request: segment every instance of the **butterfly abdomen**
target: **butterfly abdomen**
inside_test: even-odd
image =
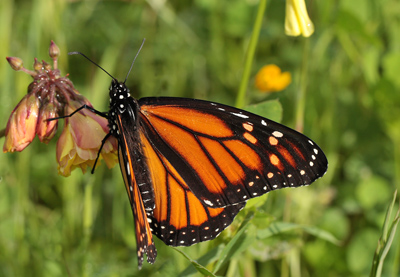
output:
[[[142,266],[143,258],[146,253],[148,263],[154,263],[157,254],[147,216],[147,214],[152,214],[155,207],[155,199],[153,186],[149,172],[147,161],[144,155],[139,130],[138,113],[139,107],[135,99],[130,96],[129,91],[124,84],[113,80],[110,90],[110,109],[108,117],[110,133],[118,139],[119,153],[119,161],[121,170],[133,213],[136,232],[137,249],[137,253],[139,261],[139,268]]]

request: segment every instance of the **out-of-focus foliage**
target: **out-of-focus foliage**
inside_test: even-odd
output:
[[[288,37],[284,34],[285,1],[269,0],[253,65],[252,81],[248,87],[246,100],[249,105],[272,100],[270,107],[278,120],[282,106],[284,124],[293,127],[302,120],[303,132],[317,142],[326,153],[329,161],[328,173],[310,187],[277,191],[249,202],[230,228],[213,241],[179,249],[184,255],[156,240],[158,255],[155,265],[146,264],[138,273],[133,221],[129,203],[118,166],[111,170],[102,164],[93,175],[74,172],[67,178],[58,176],[55,158],[55,141],[42,145],[37,139],[22,153],[0,154],[0,276],[170,276],[199,274],[192,262],[213,272],[218,265],[217,275],[238,276],[358,276],[369,274],[387,207],[391,202],[393,191],[400,186],[400,15],[399,0],[306,1],[309,15],[315,26],[315,32],[309,39]],[[230,105],[234,104],[242,74],[245,55],[257,11],[258,1],[247,0],[215,1],[208,0],[164,1],[153,0],[123,1],[23,1],[1,0],[0,5],[0,110],[0,121],[4,128],[11,111],[25,94],[32,77],[10,69],[5,56],[19,56],[26,64],[34,58],[47,59],[50,40],[54,40],[61,50],[59,66],[64,76],[67,72],[77,88],[99,110],[107,111],[110,77],[80,56],[67,56],[68,51],[82,51],[120,80],[124,79],[143,37],[146,42],[127,81],[135,97],[154,96],[174,96],[206,99]],[[254,76],[265,64],[275,64],[292,75],[292,84],[282,92],[269,95],[260,93],[254,86]],[[398,276],[400,247],[398,233],[382,267],[385,276]],[[304,91],[304,105],[299,105],[299,91]]]

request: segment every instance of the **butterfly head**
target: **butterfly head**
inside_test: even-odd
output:
[[[126,99],[130,97],[131,97],[130,92],[130,91],[126,86],[124,82],[118,82],[118,80],[117,79],[113,79],[111,83],[111,85],[109,89],[110,103],[110,105],[112,105],[118,102],[124,101]]]

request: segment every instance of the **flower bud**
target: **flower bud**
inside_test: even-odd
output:
[[[44,69],[47,71],[51,71],[52,69],[51,65],[46,62],[43,60],[42,59],[42,64]]]
[[[41,142],[45,143],[47,144],[54,136],[57,130],[58,122],[58,120],[56,120],[48,121],[48,119],[54,118],[58,116],[56,107],[51,103],[49,103],[40,109],[40,112],[37,124],[37,134]]]
[[[60,54],[60,50],[57,45],[53,42],[53,41],[52,39],[51,42],[49,49],[49,55],[53,60],[58,58],[59,54]]]
[[[301,35],[305,37],[308,37],[312,35],[314,31],[314,26],[308,15],[306,7],[304,0],[286,0],[286,5],[285,28],[285,33],[290,36],[297,36]]]
[[[34,61],[34,66],[33,66],[35,71],[38,73],[41,73],[43,69],[43,67],[42,63],[39,62],[37,58],[35,58]]]
[[[38,116],[39,110],[39,101],[37,97],[33,95],[28,94],[22,99],[12,112],[7,124],[5,135],[5,140],[3,148],[3,152],[8,152],[21,151],[31,143],[35,136]]]
[[[6,58],[8,62],[12,68],[13,69],[16,71],[18,71],[22,69],[23,67],[23,62],[20,58],[16,57],[6,57]]]

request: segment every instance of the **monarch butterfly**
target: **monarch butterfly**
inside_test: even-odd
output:
[[[235,216],[245,205],[247,200],[277,189],[308,185],[325,174],[328,164],[326,157],[317,144],[302,134],[278,123],[249,112],[221,104],[195,99],[164,97],[150,97],[137,100],[132,97],[125,83],[132,66],[124,82],[120,82],[103,69],[80,52],[72,52],[68,54],[81,54],[113,78],[109,89],[110,107],[106,114],[85,105],[66,117],[70,116],[84,108],[108,119],[110,131],[103,140],[99,153],[106,140],[111,136],[117,137],[120,166],[133,213],[136,233],[138,265],[141,269],[145,253],[149,263],[154,263],[157,255],[153,239],[153,234],[169,246],[188,246],[199,242],[213,239],[232,223]]]

